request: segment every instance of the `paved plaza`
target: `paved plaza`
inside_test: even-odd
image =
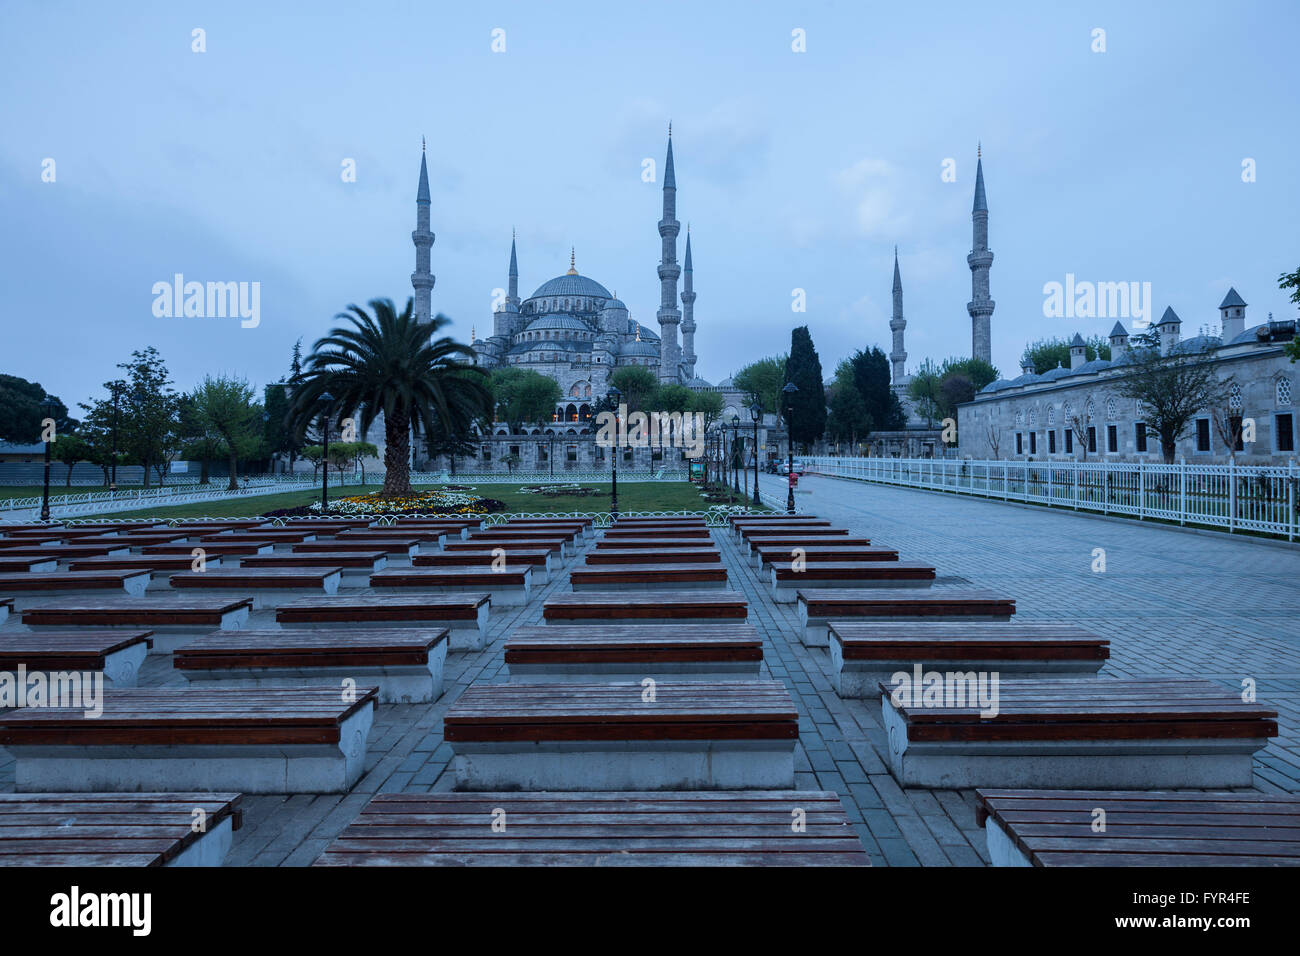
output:
[[[1238,689],[1244,677],[1256,680],[1259,701],[1279,712],[1280,735],[1255,757],[1255,789],[1276,792],[1300,790],[1300,739],[1296,732],[1300,684],[1300,550],[1131,522],[1113,521],[948,495],[810,476],[800,482],[799,506],[900,551],[900,558],[933,563],[940,573],[935,587],[972,585],[1002,592],[1018,600],[1017,620],[1074,622],[1110,639],[1112,656],[1101,676],[1198,676]],[[972,792],[900,788],[889,773],[879,703],[840,699],[830,685],[826,650],[804,648],[796,638],[796,606],[773,604],[767,583],[744,561],[729,533],[714,532],[731,574],[732,586],[749,598],[750,619],[765,637],[764,675],[785,682],[800,711],[800,737],[796,755],[797,787],[838,791],[875,865],[982,865],[988,862],[982,831],[976,828]],[[492,608],[491,643],[483,651],[450,655],[445,695],[433,705],[382,705],[369,739],[367,773],[346,795],[246,796],[245,826],[237,834],[226,865],[309,865],[376,792],[451,790],[451,747],[441,739],[442,716],[470,683],[504,681],[503,637],[515,625],[540,622],[544,598],[569,591],[566,566],[522,608]],[[142,684],[183,683],[166,661],[151,657],[142,675]],[[13,761],[0,749],[0,793],[14,790]],[[1106,571],[1093,572],[1097,548],[1104,549]],[[269,624],[272,612],[257,612],[249,626]],[[781,479],[763,478],[774,495]]]

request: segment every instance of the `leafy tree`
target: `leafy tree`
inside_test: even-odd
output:
[[[1026,346],[1022,354],[1022,366],[1027,360],[1033,364],[1035,374],[1042,374],[1059,366],[1070,368],[1070,339],[1054,337],[1039,340]],[[1111,360],[1111,351],[1108,339],[1099,335],[1092,335],[1085,340],[1085,360],[1091,361],[1099,357],[1104,360]]]
[[[41,433],[41,422],[45,416],[41,409],[42,402],[48,397],[55,405],[54,419],[56,434],[73,430],[75,423],[68,416],[68,409],[58,398],[48,395],[40,385],[12,375],[0,374],[0,441],[28,444],[40,441]]]
[[[927,427],[932,427],[935,418],[939,417],[943,399],[940,368],[930,359],[926,359],[914,374],[908,385],[908,395],[915,402],[919,414],[926,419]]]
[[[746,366],[733,376],[732,383],[734,388],[749,395],[756,396],[765,412],[779,414],[782,410],[781,390],[785,383],[787,355],[773,357],[765,358]]]
[[[655,410],[667,412],[684,412],[689,411],[695,394],[691,389],[679,384],[667,384],[659,387],[652,401]]]
[[[513,474],[514,468],[520,464],[522,459],[520,455],[516,453],[510,453],[502,457],[501,461],[507,465],[508,473]]]
[[[702,422],[705,431],[712,427],[713,423],[717,421],[724,409],[724,402],[721,394],[714,391],[695,391],[686,411],[701,414]]]
[[[837,367],[835,377],[829,390],[829,413],[827,421],[827,433],[834,441],[846,441],[855,446],[859,437],[870,431],[871,423],[866,404],[855,382],[853,358],[845,358]]]
[[[853,381],[864,402],[869,431],[899,431],[906,427],[906,415],[891,384],[890,364],[886,355],[879,347],[874,346],[869,350],[858,350],[850,359],[853,369]]]
[[[184,441],[182,453],[186,458],[200,463],[200,486],[210,485],[211,465],[212,461],[221,458],[225,452],[222,440],[200,416],[193,396],[184,394],[179,397],[178,409],[179,433]]]
[[[956,372],[947,372],[941,378],[939,384],[939,397],[940,413],[944,419],[957,418],[957,405],[973,401],[976,391],[975,385],[964,373]]]
[[[237,489],[238,459],[252,457],[262,446],[262,406],[254,400],[254,390],[246,380],[226,376],[207,376],[191,396],[195,421],[205,434],[219,438],[221,447],[229,465],[228,491]]]
[[[517,431],[522,424],[549,422],[552,418],[555,407],[562,397],[560,386],[552,379],[533,370],[514,367],[504,367],[491,372],[490,385],[498,419],[509,424],[512,431]]]
[[[60,432],[56,430],[56,437],[51,450],[51,456],[66,466],[65,487],[70,487],[74,469],[77,463],[89,460],[90,450],[85,440],[76,431],[64,431]]]
[[[323,446],[318,444],[311,444],[303,446],[300,450],[300,457],[311,464],[313,468],[313,480],[324,458]]]
[[[943,377],[960,375],[968,380],[976,392],[998,379],[1000,374],[997,368],[984,360],[976,357],[951,358],[942,363],[941,372]],[[1107,356],[1110,349],[1107,345]]]
[[[264,409],[263,441],[268,456],[272,459],[284,455],[290,457],[290,464],[296,451],[296,442],[293,430],[289,426],[289,410],[290,406],[289,387],[286,382],[280,381],[266,385],[264,392]]]
[[[1178,441],[1184,437],[1198,412],[1226,406],[1234,380],[1230,377],[1220,380],[1213,363],[1206,361],[1203,354],[1177,345],[1165,355],[1161,354],[1158,329],[1152,327],[1130,338],[1131,369],[1117,384],[1118,394],[1142,402],[1146,432],[1158,438],[1165,463],[1173,463]]]
[[[471,424],[490,414],[492,400],[485,371],[476,365],[473,349],[448,337],[433,337],[451,321],[440,313],[427,323],[418,320],[413,313],[413,299],[409,299],[400,314],[391,299],[374,299],[369,304],[374,317],[356,304],[335,317],[351,324],[336,328],[315,343],[300,386],[294,390],[291,413],[297,431],[302,431],[319,414],[321,395],[328,391],[333,394],[335,419],[359,415],[358,432],[364,435],[381,412],[385,418],[385,473],[383,495],[391,497],[411,495],[409,457],[411,432],[467,434]]]
[[[431,460],[445,455],[449,458],[450,474],[454,478],[457,455],[462,457],[472,455],[477,445],[466,437],[451,435],[441,431],[432,437],[426,436],[425,443],[427,453]]]
[[[96,399],[89,403],[78,404],[86,413],[78,428],[78,433],[85,446],[85,460],[101,468],[103,472],[103,483],[106,488],[110,485],[112,467],[114,460],[114,424],[120,424],[120,407],[116,415],[112,398],[115,388],[119,396],[125,387],[125,382],[116,381],[105,383],[104,387],[111,397],[104,399]],[[121,461],[120,452],[116,458]]]
[[[790,355],[786,363],[786,380],[793,383],[798,389],[789,399],[789,426],[791,438],[805,447],[821,438],[825,431],[827,413],[821,365],[807,325],[792,330]]]
[[[1290,302],[1300,305],[1300,268],[1292,273],[1282,273],[1279,277],[1279,288],[1283,290],[1291,289]],[[1283,348],[1293,364],[1300,359],[1300,334]]]
[[[179,395],[172,389],[168,371],[159,353],[152,346],[132,352],[130,361],[117,365],[127,373],[119,400],[120,410],[119,447],[127,459],[143,466],[143,484],[146,489],[150,487],[150,469],[157,469],[160,485],[170,460],[180,451],[183,443],[179,427]]]
[[[616,370],[609,378],[609,383],[621,391],[621,402],[627,405],[628,411],[649,411],[651,403],[659,390],[659,383],[654,373],[644,366],[626,366]]]

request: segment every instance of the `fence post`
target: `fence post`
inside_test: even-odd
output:
[[[1073,482],[1073,509],[1078,511],[1078,493],[1079,465],[1077,461],[1071,461],[1071,467]]]
[[[1186,521],[1186,464],[1185,457],[1180,457],[1179,468],[1180,487],[1179,492],[1179,522],[1180,526],[1185,525]]]
[[[1138,460],[1138,479],[1139,501],[1138,514],[1139,520],[1144,520],[1145,508],[1145,473],[1143,467],[1143,460]]]
[[[1235,456],[1230,457],[1228,473],[1229,489],[1228,501],[1229,515],[1229,532],[1233,533],[1235,529],[1236,495],[1235,474]]]
[[[1297,525],[1297,519],[1295,495],[1296,481],[1296,459],[1291,459],[1288,463],[1287,497],[1288,501],[1288,541],[1294,541],[1296,537]]]

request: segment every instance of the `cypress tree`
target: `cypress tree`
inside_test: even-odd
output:
[[[790,429],[793,440],[805,446],[820,439],[825,431],[827,413],[821,364],[807,325],[793,329],[790,354],[786,362],[786,381],[794,384],[798,390],[788,404],[792,407]]]

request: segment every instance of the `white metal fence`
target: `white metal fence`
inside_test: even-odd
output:
[[[247,486],[234,491],[214,487],[206,490],[194,490],[192,486],[155,488],[146,490],[88,493],[50,497],[50,518],[57,519],[203,502],[217,502],[251,496],[298,490],[310,490],[315,486],[309,479],[293,482],[249,482]],[[29,512],[39,512],[43,500],[39,497],[0,500],[0,513],[7,513],[4,520],[13,520]]]
[[[940,490],[1004,500],[1050,505],[1144,519],[1149,518],[1237,531],[1250,531],[1282,536],[1293,542],[1300,536],[1299,494],[1300,471],[1294,461],[1278,466],[1205,465],[1134,462],[1033,462],[939,459],[814,457],[802,459],[812,473],[931,490]]]

